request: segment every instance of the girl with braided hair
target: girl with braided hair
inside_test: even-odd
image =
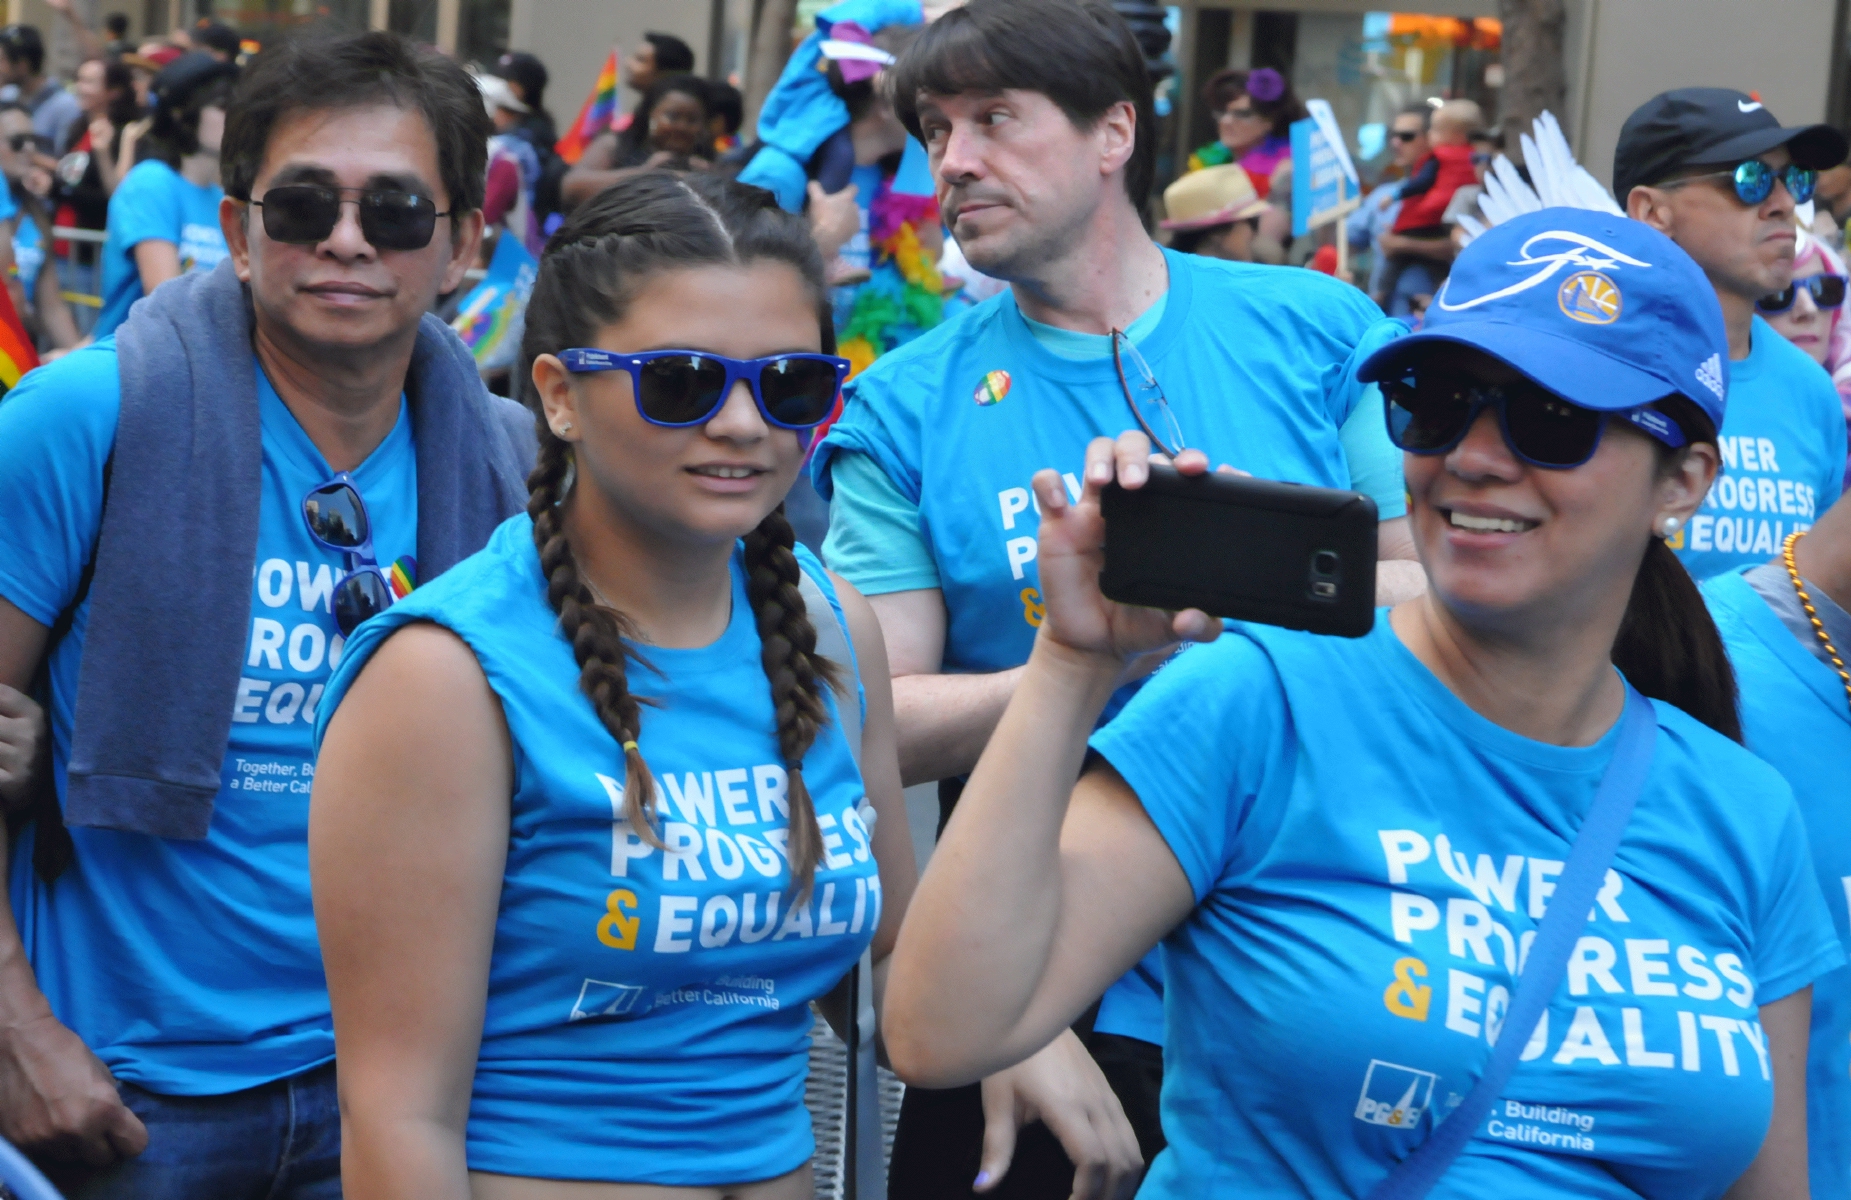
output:
[[[781,507],[815,427],[831,412],[846,364],[835,356],[820,257],[803,224],[759,188],[655,173],[623,181],[579,208],[546,249],[529,306],[522,349],[540,441],[528,512],[503,524],[484,550],[354,633],[323,701],[310,839],[315,899],[341,1055],[344,1187],[349,1198],[808,1200],[813,1142],[804,1096],[812,1001],[830,991],[871,943],[877,964],[892,946],[915,873],[899,785],[884,642],[867,603],[796,544]],[[818,628],[848,632],[837,662],[818,654]]]

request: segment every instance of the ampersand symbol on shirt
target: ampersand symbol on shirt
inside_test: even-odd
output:
[[[628,889],[616,889],[609,893],[607,900],[607,914],[598,922],[597,933],[600,942],[610,947],[625,950],[634,949],[640,924],[640,917],[623,915],[625,911],[634,911],[638,906],[637,896]]]
[[[1024,619],[1031,627],[1040,628],[1045,618],[1045,605],[1038,590],[1034,588],[1025,588],[1020,594],[1020,598],[1024,605]]]
[[[1430,986],[1415,983],[1413,976],[1427,977],[1428,969],[1420,958],[1406,957],[1396,961],[1393,968],[1396,981],[1387,988],[1384,994],[1384,1005],[1395,1016],[1421,1021],[1427,1020],[1432,990]]]

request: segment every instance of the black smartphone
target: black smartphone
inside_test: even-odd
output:
[[[1348,637],[1365,636],[1374,624],[1378,519],[1375,501],[1360,493],[1223,474],[1185,476],[1169,467],[1152,465],[1147,485],[1133,491],[1111,484],[1101,496],[1106,535],[1100,584],[1103,595],[1118,602],[1167,609],[1197,608],[1216,616]]]

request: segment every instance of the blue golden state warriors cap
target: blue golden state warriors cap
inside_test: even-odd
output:
[[[1721,428],[1728,381],[1728,343],[1722,314],[1711,283],[1692,259],[1666,236],[1628,217],[1572,208],[1548,208],[1494,226],[1460,252],[1451,273],[1427,311],[1421,331],[1391,343],[1364,361],[1358,375],[1365,383],[1400,377],[1420,356],[1418,347],[1437,342],[1471,346],[1496,358],[1575,405],[1605,411],[1630,410],[1676,393],[1690,399]]]

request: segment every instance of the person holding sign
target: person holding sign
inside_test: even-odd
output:
[[[1112,604],[1100,595],[1103,488],[1145,484],[1150,443],[1140,431],[1090,445],[1077,499],[1052,469],[1035,476],[1046,617],[1026,669],[919,886],[893,958],[884,1029],[895,1070],[916,1086],[954,1085],[1021,1058],[1070,1020],[1108,979],[1162,941],[1166,966],[1165,1150],[1138,1193],[1147,1198],[1423,1196],[1551,1197],[1717,1197],[1798,1200],[1806,1195],[1805,1044],[1812,982],[1846,961],[1810,867],[1801,815],[1784,780],[1740,746],[1728,661],[1698,591],[1661,538],[1696,508],[1716,472],[1723,403],[1684,368],[1726,348],[1723,318],[1698,266],[1665,236],[1618,216],[1555,207],[1501,224],[1466,248],[1426,330],[1376,352],[1360,374],[1383,382],[1430,587],[1353,641],[1259,626]],[[1626,303],[1612,325],[1576,321],[1520,252],[1523,245],[1587,250]],[[1191,645],[1099,733],[1093,718],[1139,660]],[[1176,465],[1199,475],[1210,460],[1189,452]]]

